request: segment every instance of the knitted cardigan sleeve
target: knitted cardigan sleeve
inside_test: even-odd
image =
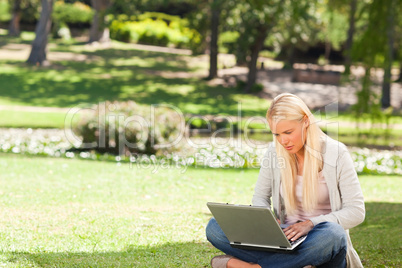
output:
[[[326,172],[326,179],[330,194],[332,212],[328,214],[315,217],[310,219],[313,223],[315,225],[321,222],[327,222],[325,221],[335,222],[339,224],[345,229],[353,228],[363,222],[365,217],[365,208],[363,195],[353,161],[349,153],[344,145],[340,143],[338,143],[339,154],[337,156],[335,169],[330,170],[333,172]]]

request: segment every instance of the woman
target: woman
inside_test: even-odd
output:
[[[213,268],[240,267],[303,267],[311,265],[318,267],[362,267],[359,257],[351,244],[348,230],[364,221],[365,211],[363,196],[352,159],[345,146],[324,134],[317,125],[314,117],[304,102],[293,94],[284,93],[276,97],[272,103],[267,113],[267,119],[275,140],[268,149],[263,159],[253,198],[253,205],[271,207],[271,201],[279,222],[291,225],[283,230],[288,239],[295,240],[301,236],[308,234],[306,240],[291,253],[282,253],[236,249],[231,247],[227,239],[215,219],[211,219],[206,229],[207,239],[217,248],[227,254],[215,257],[210,261]]]

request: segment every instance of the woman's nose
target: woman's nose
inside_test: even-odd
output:
[[[284,137],[281,138],[281,142],[284,146],[285,145],[288,143],[288,139]]]

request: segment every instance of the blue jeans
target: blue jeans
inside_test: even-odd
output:
[[[264,251],[257,251],[232,248],[228,240],[220,227],[213,217],[209,222],[206,228],[206,235],[208,240],[212,245],[226,254],[233,256],[246,262],[259,264],[262,268],[267,267],[272,267],[276,268],[283,267],[291,267],[289,268],[303,267],[309,265],[328,268],[332,267],[337,268],[342,268],[346,267],[347,238],[345,230],[339,224],[328,222],[324,222],[317,225],[309,232],[305,241],[301,244],[291,253],[283,253]]]

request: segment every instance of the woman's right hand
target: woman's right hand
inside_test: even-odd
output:
[[[296,223],[288,227],[283,230],[288,239],[293,241],[296,240],[302,236],[307,235],[310,230],[313,229],[314,225],[311,220],[307,220],[305,221]]]

